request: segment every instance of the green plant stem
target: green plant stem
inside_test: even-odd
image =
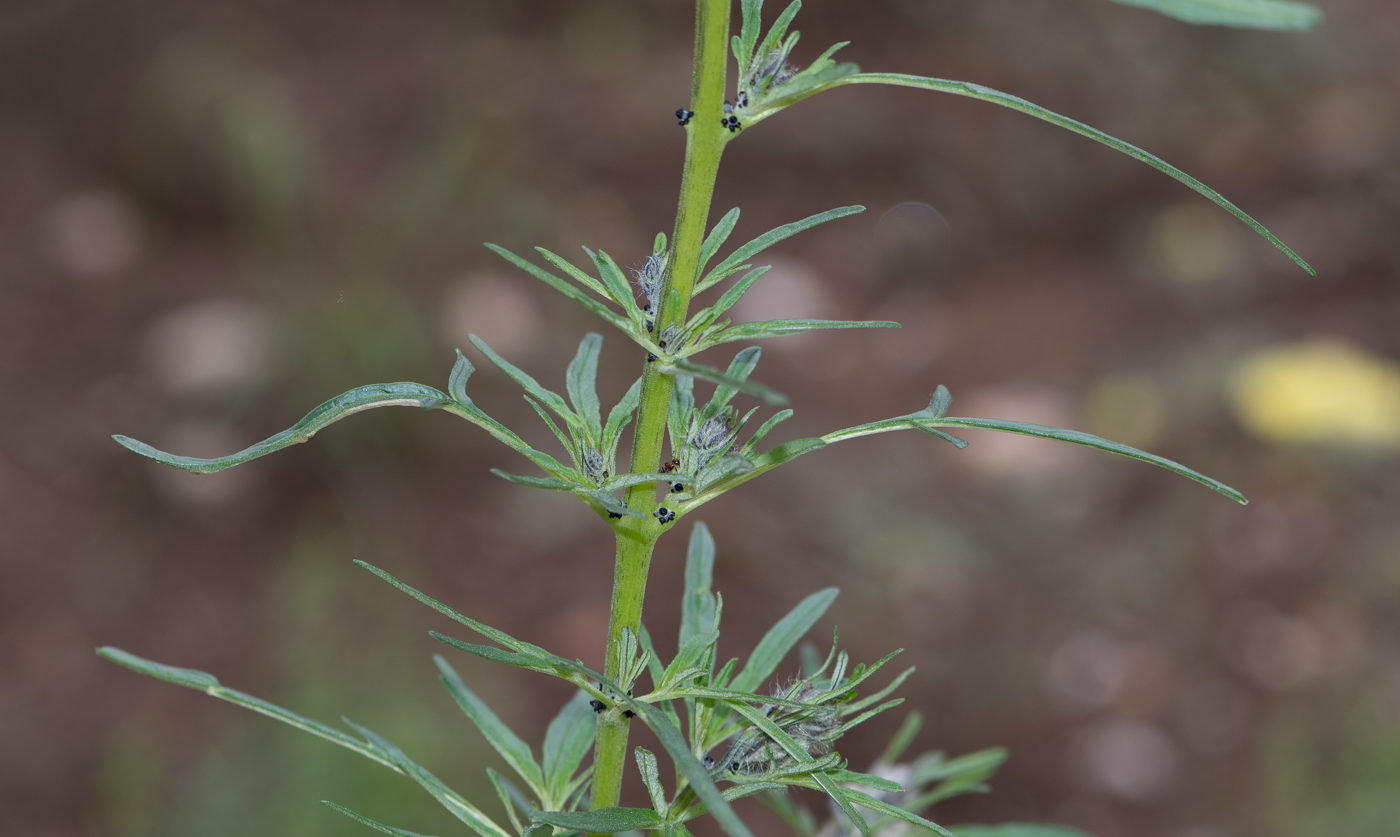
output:
[[[655,319],[655,333],[659,334],[670,324],[684,324],[699,271],[699,253],[703,241],[720,160],[727,138],[721,123],[726,83],[731,0],[697,0],[697,20],[690,120],[678,209],[671,242],[670,266]],[[621,666],[615,651],[622,628],[639,629],[651,554],[664,526],[651,516],[642,519],[627,517],[616,523],[617,549],[605,671],[610,679],[618,678]],[[658,363],[647,363],[631,453],[630,473],[656,471],[661,458],[666,422],[675,379],[658,371]],[[618,805],[627,750],[628,720],[613,710],[600,714],[595,742],[591,805],[594,809]],[[629,488],[624,499],[630,508],[650,512],[656,501],[656,486],[650,483]]]

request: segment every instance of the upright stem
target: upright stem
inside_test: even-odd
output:
[[[670,324],[684,324],[699,270],[699,259],[720,159],[727,137],[721,124],[726,83],[731,0],[698,0],[691,107],[694,114],[689,123],[678,210],[671,240],[670,264],[654,323],[658,335]],[[651,516],[642,519],[626,517],[616,525],[617,547],[605,674],[615,681],[621,671],[616,642],[624,627],[639,631],[649,562],[664,525]],[[655,363],[647,363],[632,448],[630,473],[656,472],[661,458],[667,417],[675,379],[660,373]],[[600,714],[595,743],[591,803],[593,809],[618,805],[627,747],[628,720],[615,710]],[[624,499],[630,508],[649,513],[657,501],[654,483],[630,487]]]

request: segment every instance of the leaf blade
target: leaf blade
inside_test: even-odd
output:
[[[1152,10],[1169,17],[1192,24],[1213,25],[1279,31],[1302,31],[1314,28],[1324,19],[1323,11],[1311,5],[1287,0],[1113,0],[1119,4]]]

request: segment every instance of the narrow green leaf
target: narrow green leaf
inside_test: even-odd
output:
[[[684,646],[694,636],[714,631],[715,599],[712,591],[715,554],[715,542],[704,522],[695,522],[688,545],[684,577],[684,589],[682,601],[678,648]]]
[[[567,367],[566,384],[568,396],[575,410],[592,432],[593,439],[601,440],[602,434],[601,408],[596,389],[596,381],[599,356],[603,340],[601,335],[589,332],[582,340],[575,357]]]
[[[810,810],[793,802],[786,787],[781,787],[763,795],[762,801],[773,810],[800,837],[816,837],[818,830],[815,820]]]
[[[749,271],[732,286],[724,292],[715,304],[705,309],[697,315],[694,321],[697,328],[702,328],[712,323],[736,304],[757,280],[771,270],[771,266],[762,266]]]
[[[930,403],[926,410],[930,417],[935,418],[941,418],[946,415],[951,406],[952,400],[951,394],[947,387],[941,384],[939,384],[931,398]]]
[[[499,469],[491,468],[490,472],[499,477],[515,483],[531,487],[549,490],[559,490],[570,491],[578,487],[578,484],[552,477],[537,477],[514,475]]]
[[[1310,274],[1316,276],[1314,269],[1266,228],[1210,187],[1150,153],[1089,126],[1012,95],[971,83],[891,73],[862,73],[841,80],[838,84],[871,83],[918,88],[950,93],[991,102],[1025,113],[1095,140],[1151,166],[1181,182],[1209,199],[1248,225]]]
[[[1298,31],[1312,29],[1323,20],[1323,12],[1312,5],[1286,0],[1113,0],[1121,4],[1148,9],[1188,23],[1281,31]]]
[[[522,837],[553,837],[555,828],[547,823],[540,822],[531,826],[523,832]]]
[[[797,439],[779,445],[765,452],[754,459],[755,472],[765,471],[777,466],[788,462],[806,453],[825,447],[828,443],[823,439]]]
[[[770,629],[751,654],[744,667],[733,681],[732,688],[739,691],[754,692],[770,677],[790,650],[818,622],[840,591],[835,587],[822,590],[807,597]]]
[[[586,692],[578,691],[564,706],[549,725],[543,747],[543,768],[545,779],[557,800],[591,747],[596,726],[594,713],[590,705],[590,697]]]
[[[740,216],[740,209],[736,207],[724,215],[707,236],[702,245],[697,265],[697,271],[703,271],[708,262],[713,258],[732,232]]]
[[[667,816],[669,808],[665,791],[661,783],[657,759],[653,753],[641,747],[635,747],[635,754],[637,765],[652,802],[654,811],[663,819]]]
[[[604,443],[615,450],[616,442],[620,435],[623,428],[630,420],[640,401],[643,378],[639,376],[622,398],[611,410],[603,433]]]
[[[708,669],[700,665],[706,655],[713,647],[719,636],[717,632],[709,631],[692,635],[678,650],[676,657],[667,666],[657,687],[658,690],[667,691],[678,685],[682,671],[707,673]]]
[[[465,393],[465,385],[474,371],[474,367],[458,348],[456,351],[456,360],[449,376],[449,393],[458,403],[464,406],[472,406],[472,401]]]
[[[390,574],[361,560],[355,560],[354,563],[371,572],[403,592],[483,636],[515,652],[544,657],[553,656],[540,647],[518,640],[503,632],[464,616],[450,607],[405,584]]]
[[[608,490],[601,489],[581,495],[595,503],[609,513],[617,515],[635,517],[644,519],[648,516],[640,511],[630,508]]]
[[[748,347],[737,353],[724,374],[727,378],[740,383],[747,382],[761,357],[761,347]],[[715,415],[729,403],[740,390],[737,386],[721,385],[717,386],[710,400],[701,413],[700,420],[703,421]]]
[[[816,214],[805,219],[782,226],[768,232],[740,247],[707,274],[696,286],[695,293],[701,292],[727,276],[730,269],[741,264],[756,254],[781,241],[807,229],[825,222],[864,211],[863,206],[847,206]]]
[[[1087,832],[1063,826],[1022,823],[1009,823],[996,825],[961,825],[952,827],[952,837],[1092,837]]]
[[[852,321],[805,319],[786,319],[744,323],[731,327],[707,338],[704,344],[709,346],[732,342],[783,336],[821,329],[890,328],[899,328],[900,324],[890,321]]]
[[[362,816],[346,808],[326,800],[321,800],[322,804],[360,823],[378,831],[398,837],[425,837],[418,833],[396,828],[382,824]]]
[[[791,23],[802,6],[800,0],[793,0],[778,17],[761,43],[756,49],[755,58],[762,58],[771,50],[778,47],[783,40]],[[792,37],[796,39],[796,32]]]
[[[353,389],[321,404],[290,428],[244,450],[227,456],[207,459],[172,455],[142,442],[117,434],[112,438],[127,449],[167,465],[200,474],[214,473],[293,445],[305,442],[326,426],[355,413],[374,408],[392,406],[408,406],[430,409],[444,406],[452,399],[435,388],[410,382],[363,386]]]
[[[441,655],[434,655],[434,660],[441,673],[440,679],[458,705],[479,729],[493,747],[534,791],[542,798],[548,794],[543,773],[532,753],[530,747],[502,722],[496,714],[467,687],[453,667]]]
[[[443,783],[431,773],[414,762],[393,744],[365,727],[346,721],[373,746],[389,758],[396,767],[430,793],[447,810],[483,837],[511,837],[508,832],[493,821],[477,808]]]
[[[517,809],[521,807],[516,803],[507,787],[507,783],[500,776],[494,768],[489,767],[485,770],[491,782],[513,828],[519,833],[524,831],[523,825],[517,814]],[[522,810],[528,815],[534,806],[527,804]]]
[[[912,780],[914,784],[923,784],[957,778],[972,776],[978,781],[988,778],[1006,761],[1008,754],[1004,748],[989,748],[948,760],[941,759],[928,764],[916,762]]]
[[[566,281],[518,256],[503,248],[488,243],[485,246],[523,270],[571,299],[619,329],[630,333],[630,324],[628,319],[621,316],[607,307],[605,303],[591,297]]]
[[[893,765],[906,750],[923,725],[923,715],[917,711],[911,711],[905,718],[895,735],[880,757],[878,763],[889,765]]]
[[[689,783],[702,802],[724,830],[733,837],[754,837],[750,831],[738,817],[719,790],[699,759],[691,752],[677,725],[658,709],[634,699],[625,697],[618,699],[640,716],[656,735],[682,775]]]
[[[520,385],[531,396],[547,406],[558,416],[570,425],[577,426],[582,424],[581,420],[569,407],[564,398],[540,385],[535,378],[507,361],[495,352],[482,340],[474,335],[468,335],[471,342],[497,366]]]
[[[864,807],[933,832],[944,837],[961,837],[946,829],[917,815],[894,806],[861,791],[849,788],[844,791],[854,803]]]
[[[859,711],[878,702],[896,689],[916,670],[911,666],[895,677],[888,685],[866,697],[841,706],[841,714],[846,715]]]
[[[273,718],[351,750],[398,772],[402,772],[395,764],[371,747],[343,732],[320,722],[309,719],[250,695],[222,686],[214,676],[201,671],[164,665],[109,646],[97,648],[97,654],[111,661],[136,671],[162,680],[191,688]]]
[[[783,406],[788,403],[788,398],[764,385],[752,381],[736,379],[716,369],[698,364],[682,359],[676,359],[661,370],[673,374],[678,371],[686,373],[694,377],[750,394],[760,398],[770,405]]]
[[[754,51],[761,33],[761,12],[763,0],[741,0],[741,27],[740,44],[741,54],[736,56],[740,74],[746,73],[752,60]],[[737,209],[734,212],[737,218]]]
[[[858,784],[886,793],[895,794],[902,793],[905,789],[900,784],[883,777],[842,769],[831,771],[832,778],[839,782]]]
[[[613,299],[627,311],[630,317],[637,310],[634,295],[630,284],[619,266],[604,252],[600,251],[596,253],[585,247],[585,250],[593,261],[604,285]]]
[[[639,829],[653,829],[661,825],[663,820],[649,809],[608,807],[586,812],[549,812],[537,811],[532,814],[532,819],[561,828],[590,833],[614,833]]]
[[[542,247],[535,248],[548,261],[566,273],[577,282],[594,291],[606,299],[610,298],[610,294],[600,282],[564,258]]]
[[[791,417],[794,412],[790,409],[786,409],[775,414],[765,421],[749,440],[745,442],[739,453],[747,457],[775,426]]]

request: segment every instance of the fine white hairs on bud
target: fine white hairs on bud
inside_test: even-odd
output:
[[[658,309],[658,301],[665,274],[667,259],[666,255],[662,253],[649,256],[641,269],[633,271],[634,277],[639,288],[647,300],[647,311],[655,316]]]
[[[834,706],[810,704],[800,708],[783,705],[766,705],[761,708],[764,714],[786,733],[811,757],[823,756],[829,751],[831,742],[838,736],[841,725],[840,713]],[[759,728],[750,727],[740,735],[722,758],[712,768],[716,774],[726,771],[747,776],[767,773],[794,763],[795,758]],[[809,683],[803,683],[781,695],[788,700],[805,703],[821,694],[822,690]]]
[[[729,451],[739,432],[733,425],[735,414],[732,408],[726,408],[723,412],[707,419],[691,434],[687,441],[698,453],[697,470],[704,468],[709,462]]]
[[[596,449],[589,448],[584,452],[583,463],[583,468],[587,476],[595,480],[601,484],[609,476],[604,455]]]

